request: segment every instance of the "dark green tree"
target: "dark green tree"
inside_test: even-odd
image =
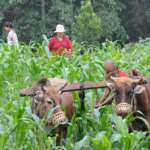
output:
[[[123,15],[121,16],[123,24],[126,30],[127,31],[130,38],[130,41],[134,41],[139,39],[139,37],[143,38],[148,37],[150,37],[150,1],[148,0],[133,0],[135,1],[129,0],[121,0],[124,5],[126,6],[124,10],[121,14]]]
[[[94,13],[93,8],[91,4],[91,0],[85,0],[87,1],[83,2],[81,7],[79,16],[77,16],[75,17],[75,21],[72,26],[72,30],[74,37],[77,41],[84,42],[92,43],[95,42],[99,41],[101,38],[102,34],[101,21],[99,17]]]
[[[42,34],[46,34],[49,38],[55,29],[56,24],[60,23],[65,25],[69,34],[71,33],[71,28],[75,18],[74,16],[80,16],[79,11],[81,6],[81,2],[85,2],[85,0],[0,0],[0,38],[3,38],[2,26],[5,21],[13,21],[20,40],[26,42],[33,41],[31,40],[42,41]],[[98,39],[96,35],[96,39],[102,41],[106,39],[115,40],[125,41],[129,35],[129,41],[134,41],[139,39],[139,37],[145,38],[150,36],[150,0],[91,0],[94,12],[97,16],[100,21],[101,30]],[[81,41],[81,39],[78,40]]]
[[[118,0],[92,0],[94,9],[97,15],[101,18],[103,34],[103,39],[116,40],[126,41],[128,37],[125,30],[121,20],[120,16],[119,16],[124,7],[124,5]]]
[[[70,0],[54,0],[56,1],[50,0],[17,0],[19,1],[13,0],[9,0],[7,4],[6,1],[2,0],[0,2],[1,9],[0,12],[0,17],[1,29],[2,29],[2,25],[6,20],[13,21],[14,24],[18,34],[20,40],[23,41],[28,42],[32,40],[41,40],[42,38],[42,34],[46,34],[49,38],[52,35],[55,28],[56,24],[61,23],[65,25],[67,29],[69,29],[73,21],[73,7],[74,1]],[[2,34],[2,30],[1,31]]]

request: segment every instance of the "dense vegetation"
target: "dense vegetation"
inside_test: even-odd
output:
[[[70,36],[77,39],[81,40],[78,34],[79,31],[75,32],[72,32],[72,26],[76,21],[75,16],[79,16],[82,18],[87,18],[85,21],[81,18],[81,24],[79,24],[79,28],[83,30],[82,26],[86,27],[85,28],[86,33],[92,32],[92,38],[95,38],[95,32],[93,32],[93,28],[97,27],[95,31],[99,31],[98,28],[101,28],[100,32],[96,33],[99,34],[98,41],[103,41],[104,39],[115,40],[119,40],[122,42],[127,42],[127,40],[136,40],[140,37],[144,38],[150,36],[150,0],[133,0],[135,1],[127,0],[91,0],[91,7],[93,8],[92,12],[85,9],[86,12],[80,11],[81,7],[87,6],[90,0],[10,0],[4,1],[6,0],[0,0],[0,35],[4,38],[2,31],[2,26],[5,21],[13,21],[15,25],[20,41],[27,42],[35,40],[42,40],[42,34],[46,34],[49,38],[52,35],[56,24],[60,23],[65,25],[67,29]],[[96,19],[100,20],[101,24],[99,26],[99,21],[95,22],[91,22]],[[89,15],[93,15],[92,16],[91,20],[88,19]],[[90,30],[88,24],[90,24]],[[78,26],[78,23],[75,25]],[[95,13],[95,15],[91,14]]]
[[[44,127],[44,121],[39,119],[38,117],[31,113],[30,104],[30,98],[25,98],[19,97],[19,89],[30,86],[43,76],[52,77],[60,77],[67,79],[71,82],[88,81],[98,81],[104,78],[103,62],[107,59],[114,59],[118,65],[126,71],[132,68],[137,68],[145,75],[150,75],[150,40],[145,41],[141,41],[138,43],[126,45],[123,49],[115,43],[107,41],[98,47],[90,46],[88,49],[81,45],[74,43],[74,54],[72,59],[70,60],[64,57],[58,57],[51,54],[48,55],[45,47],[45,43],[41,44],[33,43],[30,45],[20,45],[19,48],[13,47],[9,47],[3,44],[0,45],[0,113],[0,149],[5,150],[44,150],[57,149],[55,142],[55,137],[47,137],[47,132]],[[97,150],[101,149],[106,150],[144,150],[148,149],[149,140],[149,136],[146,137],[144,132],[137,132],[129,133],[127,126],[132,119],[131,115],[124,119],[122,119],[115,114],[112,106],[105,106],[98,110],[94,110],[93,107],[96,97],[96,91],[92,90],[86,92],[86,112],[81,112],[79,108],[79,99],[77,93],[74,93],[76,108],[76,114],[70,125],[64,149],[71,150],[78,150],[82,149],[89,150]],[[84,55],[80,55],[81,50],[85,52]],[[102,90],[98,90],[97,93],[101,94]],[[37,52],[32,52],[36,47]]]

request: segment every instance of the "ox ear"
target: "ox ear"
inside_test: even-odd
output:
[[[34,92],[32,88],[28,88],[24,89],[21,89],[20,92],[20,96],[33,96],[34,94]]]
[[[134,89],[134,93],[136,94],[140,94],[144,92],[145,91],[145,87],[140,85],[137,85]]]
[[[44,78],[40,79],[37,83],[39,85],[43,85],[43,86],[49,83],[50,83],[50,79],[49,81],[48,78]]]
[[[49,80],[46,78],[42,78],[42,79],[38,81],[38,85],[40,85],[43,91],[45,92],[49,89],[48,88],[51,84],[50,80]]]
[[[112,91],[115,91],[115,84],[112,82],[107,82],[106,84],[108,88]]]

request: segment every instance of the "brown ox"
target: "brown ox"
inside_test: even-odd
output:
[[[72,94],[67,92],[62,94],[61,95],[60,89],[69,84],[68,81],[61,79],[56,78],[52,78],[44,79],[46,78],[42,79],[37,83],[37,84],[30,88],[24,89],[21,90],[20,93],[21,96],[28,96],[32,97],[32,104],[31,109],[32,107],[32,112],[36,114],[39,118],[43,118],[44,117],[49,116],[49,112],[51,111],[51,115],[49,119],[48,117],[47,123],[48,127],[58,126],[64,124],[62,125],[66,125],[68,121],[69,119],[70,121],[74,113],[74,104]],[[61,144],[62,136],[64,137],[66,133],[66,126],[65,127],[57,129],[58,136],[57,140],[57,144]]]
[[[125,116],[130,112],[133,112],[140,111],[144,114],[146,119],[149,123],[150,125],[150,77],[145,77],[137,79],[129,78],[130,77],[113,78],[112,76],[112,80],[110,82],[106,82],[106,84],[102,86],[104,87],[105,86],[112,91],[113,95],[113,96],[108,97],[101,105],[104,105],[113,101],[114,99],[115,109],[117,113],[117,114],[124,117]]]

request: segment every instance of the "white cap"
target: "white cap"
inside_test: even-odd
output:
[[[64,26],[60,24],[59,23],[56,27],[55,33],[60,32],[61,33],[65,32]]]

